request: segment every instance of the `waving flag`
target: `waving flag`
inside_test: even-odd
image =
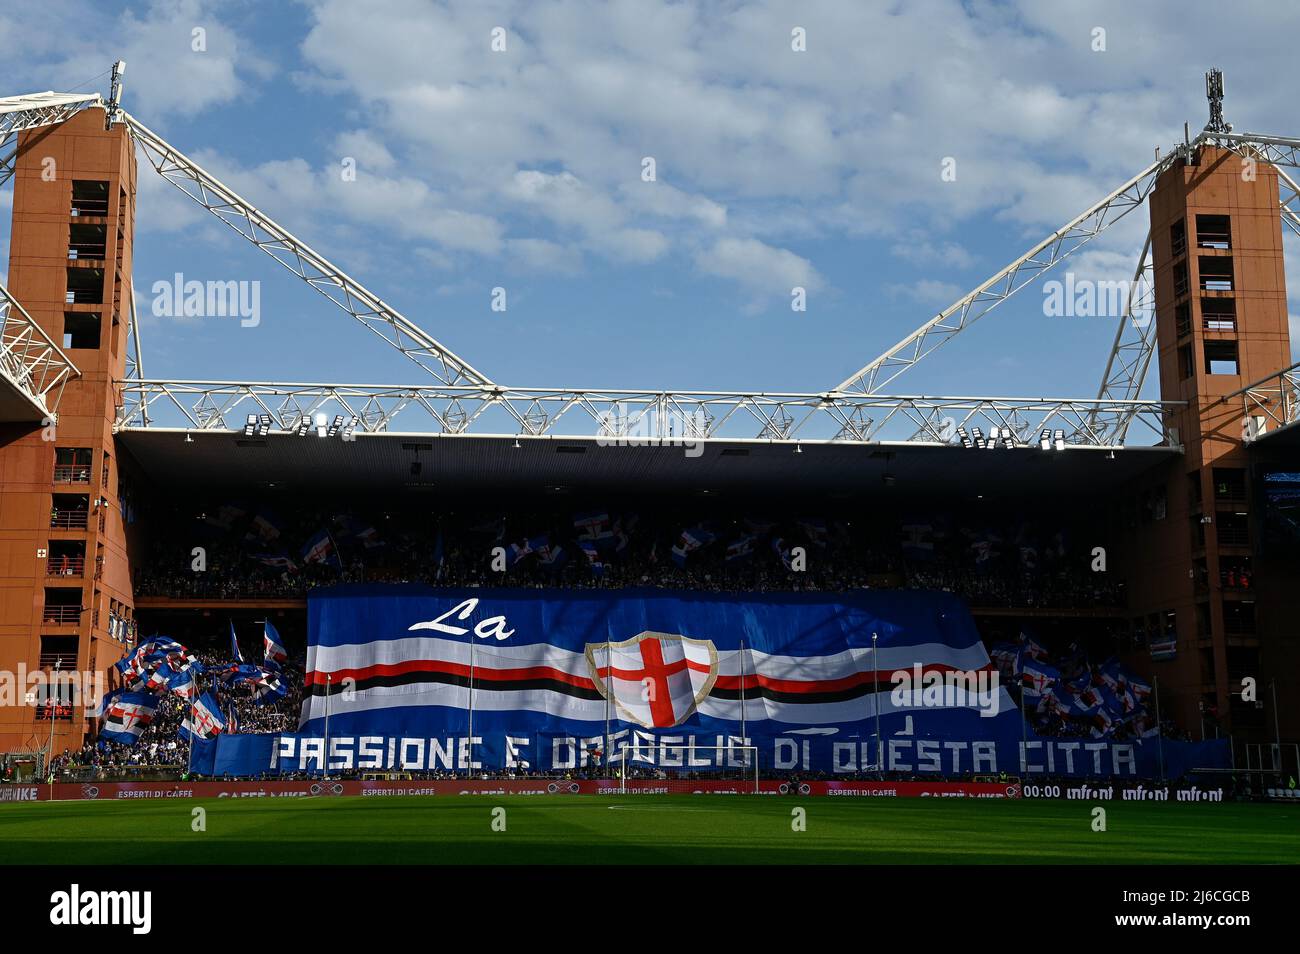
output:
[[[525,541],[521,544],[517,543],[513,543],[505,550],[506,567],[512,567],[533,552],[531,545],[531,541]]]
[[[1021,632],[1019,639],[1021,647],[1027,656],[1037,660],[1044,661],[1049,658],[1049,654],[1045,647],[1033,640],[1028,634]]]
[[[104,720],[100,734],[101,738],[130,745],[138,741],[145,729],[152,723],[160,702],[159,697],[152,694],[117,690],[105,697],[103,704]]]
[[[672,557],[679,567],[685,567],[689,555],[713,542],[715,538],[713,533],[698,527],[683,530],[676,545],[672,549]]]
[[[581,542],[588,542],[601,546],[614,542],[614,534],[611,518],[608,512],[603,511],[578,514],[574,516],[573,526],[579,531],[577,539]]]
[[[287,661],[287,652],[283,645],[280,635],[271,621],[267,618],[264,622],[264,660],[269,660],[278,664]]]
[[[752,555],[754,545],[758,538],[756,534],[747,534],[732,542],[728,546],[725,558],[726,562],[747,558]]]
[[[197,692],[197,683],[190,671],[187,669],[170,675],[166,683],[167,690],[174,693],[187,700],[193,699]]]
[[[250,554],[250,558],[263,565],[275,569],[281,569],[291,572],[296,572],[298,568],[296,563],[286,552],[262,552]]]
[[[264,543],[270,544],[279,538],[282,532],[280,522],[268,508],[261,508],[253,519],[248,532],[245,536],[245,540],[259,539]]]
[[[1041,693],[1058,681],[1061,673],[1056,668],[1036,660],[1026,660],[1022,658],[1021,667],[1021,678],[1024,685],[1030,686]]]
[[[585,540],[579,543],[579,545],[587,559],[591,570],[594,576],[603,576],[604,564],[599,552],[595,544]]]
[[[266,705],[274,703],[285,696],[287,690],[277,672],[269,670],[263,670],[260,676],[253,681],[252,690],[253,697],[256,705]]]
[[[550,543],[537,550],[540,565],[552,569],[557,569],[564,564],[566,556],[562,546]]]
[[[219,677],[225,685],[234,685],[244,681],[256,680],[262,673],[262,667],[253,664],[242,663],[231,665],[220,673]]]
[[[301,555],[305,562],[341,566],[334,542],[327,530],[321,529],[313,536],[303,548]]]
[[[244,661],[238,642],[235,628],[232,619],[229,624],[230,626],[231,652],[232,657],[238,664]]]
[[[793,565],[791,550],[787,547],[783,538],[779,537],[772,540],[772,547],[779,557],[786,570],[791,570]]]
[[[217,699],[210,693],[205,693],[194,700],[188,711],[179,731],[180,737],[188,740],[213,738],[225,731],[226,723],[221,714],[221,707]]]

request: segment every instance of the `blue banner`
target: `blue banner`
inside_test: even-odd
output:
[[[330,771],[650,771],[707,773],[744,766],[753,746],[762,770],[829,776],[882,771],[926,776],[986,774],[1176,778],[1193,768],[1227,766],[1227,743],[1186,743],[1122,737],[1040,738],[1025,727],[960,598],[946,593],[889,590],[833,594],[719,594],[654,590],[556,591],[356,585],[315,590],[309,598],[309,640],[302,728],[265,749],[224,756],[238,736],[218,739],[217,773],[320,772],[328,747]]]

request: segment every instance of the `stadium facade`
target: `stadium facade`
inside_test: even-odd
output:
[[[434,485],[444,495],[497,489],[540,501],[594,489],[700,503],[702,495],[787,494],[797,465],[799,492],[834,507],[923,508],[927,501],[999,500],[1008,511],[1027,506],[1073,515],[1101,509],[1112,529],[1107,570],[1128,579],[1124,605],[1102,610],[1063,606],[971,606],[982,628],[1029,617],[1086,626],[1105,620],[1143,638],[1116,647],[1126,665],[1157,683],[1166,714],[1198,736],[1230,733],[1241,744],[1300,738],[1300,708],[1285,704],[1300,688],[1295,622],[1300,616],[1300,429],[1294,425],[1295,380],[1290,355],[1277,170],[1261,158],[1245,172],[1241,151],[1198,141],[1160,172],[1149,195],[1162,439],[1154,446],[1012,446],[984,453],[951,434],[947,442],[704,440],[698,461],[671,447],[602,446],[592,439],[406,432],[377,426],[348,440],[317,440],[289,432],[242,432],[209,415],[203,428],[153,426],[126,412],[136,387],[127,358],[139,356],[131,297],[136,185],[136,132],[92,106],[56,124],[18,132],[8,287],[72,371],[39,401],[19,375],[4,378],[0,448],[0,670],[107,674],[137,634],[181,626],[221,633],[228,613],[248,621],[270,616],[288,634],[306,632],[306,601],[300,597],[138,594],[133,581],[174,525],[130,517],[158,497],[236,490],[253,498],[298,490],[379,494],[399,506],[422,506]],[[88,726],[85,694],[59,695],[67,707],[49,707],[39,685],[32,698],[0,708],[0,752],[60,751],[81,745]],[[1256,679],[1256,692],[1242,695],[1245,678]]]

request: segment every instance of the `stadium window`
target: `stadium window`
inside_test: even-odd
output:
[[[1209,256],[1199,256],[1198,261],[1199,282],[1201,290],[1208,291],[1232,291],[1234,286],[1234,278],[1233,261],[1231,257]]]
[[[108,215],[108,182],[95,180],[73,180],[70,213],[71,217],[82,217],[86,216],[103,217]]]
[[[99,347],[101,326],[101,315],[96,313],[65,312],[64,317],[63,348],[68,349],[94,349]]]
[[[1187,265],[1185,261],[1180,261],[1173,268],[1174,296],[1181,298],[1187,294],[1189,290],[1189,281]]]
[[[1174,311],[1177,337],[1181,338],[1190,334],[1192,326],[1191,321],[1191,317],[1190,302],[1184,301],[1175,305]]]
[[[1180,375],[1180,379],[1186,379],[1192,377],[1195,368],[1193,356],[1193,351],[1191,345],[1183,345],[1178,348]]]
[[[106,226],[102,224],[72,223],[69,227],[68,259],[77,261],[86,260],[104,260],[106,253]]]
[[[1232,332],[1236,330],[1236,316],[1235,301],[1230,298],[1201,298],[1202,329],[1206,331],[1223,331]]]
[[[1205,373],[1211,375],[1239,375],[1238,356],[1238,347],[1236,341],[1206,341],[1204,345]]]
[[[79,646],[78,636],[42,635],[40,641],[39,669],[52,672],[57,666],[60,671],[71,672],[76,669]]]
[[[67,267],[66,272],[66,304],[103,304],[104,276],[104,269],[83,267]]]
[[[1170,227],[1171,256],[1175,258],[1183,253],[1186,249],[1186,229],[1185,220],[1180,219]]]
[[[1231,236],[1230,217],[1226,215],[1197,214],[1196,219],[1197,241],[1198,247],[1225,250],[1231,249]]]

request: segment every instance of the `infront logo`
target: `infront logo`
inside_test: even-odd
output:
[[[136,935],[150,934],[152,898],[150,891],[82,891],[75,882],[68,891],[56,891],[51,896],[50,923],[58,926],[99,925],[130,925]]]

